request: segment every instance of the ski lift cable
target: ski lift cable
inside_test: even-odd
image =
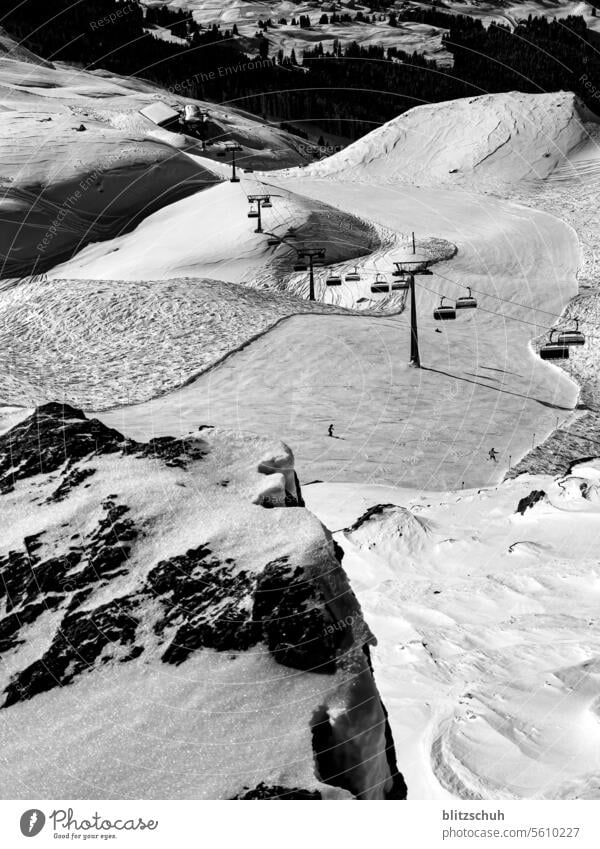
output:
[[[434,271],[433,273],[437,276],[462,288],[469,289],[469,288],[474,292],[483,296],[492,298],[499,301],[510,304],[530,310],[546,314],[558,319],[562,318],[563,316],[537,307],[525,305],[481,290],[478,290],[473,287],[468,286],[439,273],[440,272]]]
[[[512,316],[510,316],[479,306],[478,305],[477,310],[501,317],[508,321],[515,321],[521,323],[540,329],[540,331],[549,331],[555,328]],[[433,289],[420,282],[415,281],[415,285],[420,287],[441,298],[444,297],[448,298],[448,296],[444,295],[440,292]],[[514,303],[510,301],[506,301],[509,303]]]

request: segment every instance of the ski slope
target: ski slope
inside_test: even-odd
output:
[[[297,252],[308,242],[327,244],[329,263],[347,261],[379,249],[379,237],[368,223],[280,188],[274,189],[244,175],[239,183],[221,182],[150,215],[130,233],[90,245],[65,262],[55,266],[46,276],[55,279],[76,279],[163,280],[180,277],[217,279],[262,288],[269,286],[286,289],[285,280],[298,260]],[[262,233],[256,233],[256,219],[247,218],[252,206],[247,200],[250,195],[271,193],[272,208],[262,210]],[[279,244],[269,245],[269,237],[279,238]],[[352,299],[344,299],[342,306],[353,306]]]
[[[449,262],[433,265],[433,276],[420,278],[422,285],[455,298],[470,284],[478,293],[481,310],[464,312],[457,321],[438,327],[431,314],[440,297],[420,286],[417,297],[423,369],[410,368],[408,317],[301,316],[285,322],[219,367],[183,389],[145,404],[100,414],[101,419],[132,436],[186,433],[205,421],[278,434],[294,445],[301,480],[373,481],[437,489],[492,483],[536,441],[540,441],[573,409],[578,389],[564,373],[543,363],[532,352],[528,341],[547,325],[575,293],[579,250],[575,232],[553,217],[485,196],[441,190],[383,186],[367,193],[360,183],[339,183],[334,180],[313,181],[300,178],[282,180],[284,186],[400,232],[414,229],[425,236],[435,234],[457,245],[459,253]],[[492,445],[502,455],[497,467],[486,459]],[[327,438],[327,426],[333,421],[338,439]],[[496,299],[514,299],[517,303],[507,304]]]

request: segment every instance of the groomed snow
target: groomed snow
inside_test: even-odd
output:
[[[282,184],[403,233],[413,228],[420,234],[442,236],[459,247],[451,261],[432,266],[433,276],[420,278],[422,285],[455,298],[472,285],[482,307],[441,326],[431,318],[440,296],[421,287],[417,294],[423,370],[410,369],[408,317],[298,317],[288,321],[190,386],[144,405],[103,414],[102,419],[125,432],[140,436],[186,432],[195,421],[211,421],[279,435],[295,447],[301,479],[372,481],[442,489],[494,482],[536,441],[543,439],[572,409],[578,389],[560,370],[547,366],[530,350],[529,341],[550,319],[545,311],[558,314],[575,291],[579,249],[574,232],[555,218],[488,197],[448,191],[383,186],[367,193],[362,184],[297,179]],[[486,458],[492,445],[501,453],[497,466]],[[327,425],[333,421],[338,439],[327,438]],[[498,296],[516,303],[498,302]],[[526,322],[505,320],[506,315]]]

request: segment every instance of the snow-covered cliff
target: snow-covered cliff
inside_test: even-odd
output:
[[[136,443],[71,407],[47,403],[0,437],[0,725],[2,741],[1,797],[154,798],[244,798],[283,796],[318,798],[404,798],[407,789],[397,769],[391,731],[370,670],[369,645],[375,643],[340,564],[341,552],[321,523],[304,508],[289,447],[200,425],[198,432],[183,439],[163,438]]]

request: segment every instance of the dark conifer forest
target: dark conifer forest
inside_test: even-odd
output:
[[[573,16],[557,20],[529,16],[514,29],[494,24],[486,27],[479,20],[433,8],[388,15],[389,26],[400,27],[404,18],[447,29],[443,44],[453,57],[453,68],[443,67],[417,53],[409,54],[398,48],[334,43],[333,49],[325,50],[320,42],[303,53],[302,66],[295,55],[271,54],[264,32],[283,24],[270,19],[258,21],[255,38],[241,38],[235,25],[228,29],[198,26],[187,14],[156,6],[145,13],[137,3],[111,0],[53,0],[50,11],[47,0],[26,0],[0,18],[0,25],[30,49],[49,60],[70,62],[90,69],[103,68],[121,74],[139,76],[184,95],[239,107],[280,122],[305,123],[309,133],[311,122],[333,134],[353,139],[416,105],[487,93],[514,90],[533,92],[573,89],[594,111],[600,111],[600,37],[588,29],[582,17]],[[326,23],[304,16],[296,25],[322,31],[327,38]],[[166,27],[178,38],[172,43],[153,36],[152,26]],[[359,12],[347,18],[368,24],[369,16]]]

